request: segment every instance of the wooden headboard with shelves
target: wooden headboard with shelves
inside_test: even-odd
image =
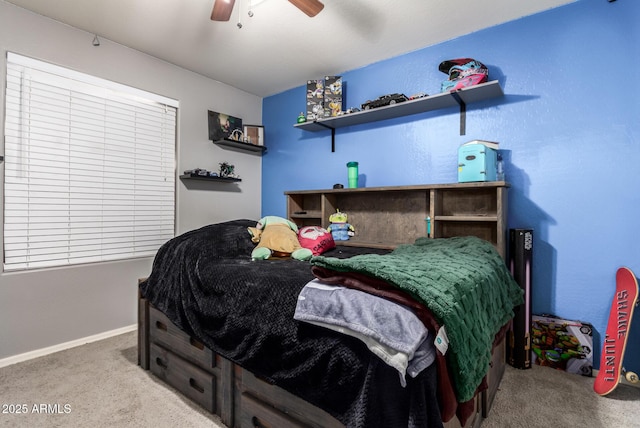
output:
[[[300,227],[308,225],[329,226],[329,216],[339,210],[348,214],[348,222],[355,228],[355,236],[348,241],[342,241],[337,244],[382,248],[395,248],[398,244],[412,243],[419,237],[427,236],[427,218],[430,218],[430,236],[434,238],[444,238],[458,236],[477,236],[492,243],[504,258],[506,254],[507,198],[508,182],[475,182],[469,183],[377,187],[366,188],[287,191],[287,216]]]

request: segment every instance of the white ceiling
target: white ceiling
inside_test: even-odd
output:
[[[93,34],[129,47],[261,97],[272,95],[303,84],[307,79],[340,74],[388,58],[412,51],[482,29],[572,2],[577,0],[458,0],[454,2],[443,0],[323,0],[324,10],[314,18],[309,18],[285,0],[268,0],[254,7],[254,17],[248,17],[248,0],[237,0],[230,22],[212,22],[210,18],[213,0],[5,0],[16,5],[88,32],[88,44],[93,38]],[[243,24],[240,30],[237,25],[240,20]]]

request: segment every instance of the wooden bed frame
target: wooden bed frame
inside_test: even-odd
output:
[[[315,191],[286,192],[289,217],[300,225],[324,225],[329,213],[337,208],[348,212],[350,224],[372,224],[401,225],[401,227],[384,227],[387,244],[381,242],[378,229],[356,229],[358,239],[350,245],[380,247],[391,247],[403,242],[412,242],[417,236],[425,236],[427,231],[424,220],[428,215],[431,220],[431,237],[474,235],[493,242],[501,255],[505,257],[506,215],[506,197],[508,184],[501,182],[442,185],[411,186]],[[138,305],[138,364],[155,375],[210,412],[219,415],[223,423],[229,427],[256,427],[289,428],[297,427],[344,428],[342,424],[326,412],[282,389],[258,378],[248,371],[210,350],[199,341],[183,332],[140,295]],[[479,427],[487,416],[505,369],[506,341],[502,340],[494,349],[490,369],[487,375],[488,389],[475,397],[475,411],[464,428]],[[459,420],[455,417],[445,424],[445,428],[460,428]]]

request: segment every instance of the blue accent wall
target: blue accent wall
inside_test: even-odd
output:
[[[268,150],[263,157],[262,214],[286,216],[285,190],[332,188],[334,183],[347,183],[347,161],[358,161],[363,186],[402,185],[457,182],[457,146],[473,139],[497,141],[505,152],[507,180],[512,186],[509,192],[509,227],[534,228],[533,313],[549,313],[594,324],[595,367],[599,366],[600,352],[615,286],[615,272],[619,266],[628,266],[640,276],[640,58],[640,2],[632,0],[580,0],[572,4],[524,18],[344,73],[346,107],[359,106],[362,102],[390,92],[438,94],[441,81],[447,77],[436,69],[441,60],[472,56],[489,66],[491,80],[499,80],[506,97],[468,105],[466,136],[459,135],[459,112],[454,108],[336,130],[336,151],[332,154],[330,132],[311,133],[293,127],[299,113],[305,110],[305,85],[264,99],[263,114]],[[629,339],[627,367],[640,371],[640,314]]]

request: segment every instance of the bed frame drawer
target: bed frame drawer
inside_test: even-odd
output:
[[[241,405],[240,428],[303,428],[307,426],[273,407],[272,406],[257,399],[245,393],[241,395]]]
[[[241,410],[242,415],[246,413],[243,409],[246,397],[260,404],[266,409],[277,413],[295,422],[295,424],[285,426],[290,427],[303,426],[313,428],[344,428],[343,424],[326,412],[312,405],[300,398],[277,386],[271,384],[257,377],[249,371],[239,368],[236,372],[236,378],[240,394]],[[266,417],[272,413],[265,415],[254,415],[258,420],[271,420]],[[263,425],[256,425],[257,427],[269,426],[263,421]],[[251,400],[248,406],[252,406]],[[273,425],[279,428],[281,425]],[[247,420],[243,415],[243,420]],[[254,425],[247,425],[253,427]]]
[[[152,343],[150,346],[150,368],[151,372],[188,397],[199,404],[210,412],[216,413],[216,377],[210,373],[200,369],[172,353],[159,346]]]
[[[149,316],[150,320],[149,333],[151,342],[160,344],[171,350],[182,357],[194,362],[206,370],[210,370],[216,367],[216,359],[215,354],[202,343],[187,335],[176,326],[161,312],[154,308],[150,308]]]
[[[492,352],[492,357],[490,369],[487,375],[487,384],[488,386],[486,390],[482,392],[482,415],[485,419],[488,415],[506,367],[506,340],[504,339],[496,346],[495,346]]]

